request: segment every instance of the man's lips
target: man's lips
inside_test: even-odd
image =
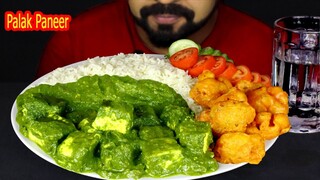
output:
[[[156,23],[159,24],[173,24],[177,22],[181,16],[174,15],[170,14],[159,14],[157,15],[153,15],[153,17]]]

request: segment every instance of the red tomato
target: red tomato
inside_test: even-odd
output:
[[[238,67],[237,65],[237,70],[235,74],[232,77],[232,83],[235,83],[241,80],[245,80],[252,81],[252,75],[250,70],[247,66],[243,65],[239,65]]]
[[[219,75],[217,76],[219,77],[223,77],[229,80],[231,80],[231,79],[236,72],[237,72],[237,68],[236,67],[233,63],[229,62],[226,62],[226,67],[224,71]]]
[[[226,59],[224,57],[220,56],[216,56],[215,58],[216,62],[214,66],[210,69],[216,76],[220,74],[225,70],[226,66]]]
[[[201,74],[204,70],[208,70],[212,68],[215,64],[216,61],[215,60],[213,56],[209,55],[202,55],[200,56],[199,57],[198,62],[188,70],[189,75],[193,76],[191,77],[196,77]]]
[[[190,68],[196,64],[198,60],[198,49],[194,47],[190,47],[192,48],[187,48],[179,51],[172,55],[169,59],[171,63],[173,66],[181,69],[186,70],[189,68]]]
[[[251,72],[252,76],[252,82],[255,83],[260,83],[261,81],[261,75],[259,73],[255,72]]]
[[[271,78],[269,76],[265,75],[261,75],[261,82],[264,86],[269,87],[271,86]]]

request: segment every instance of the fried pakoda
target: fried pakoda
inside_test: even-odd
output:
[[[202,72],[198,77],[198,81],[199,81],[210,78],[215,78],[215,74],[208,70],[206,70]]]
[[[288,95],[279,87],[267,87],[260,83],[255,83],[245,80],[238,81],[233,87],[229,80],[222,78],[216,78],[213,73],[207,71],[198,76],[198,81],[190,91],[190,95],[196,103],[204,107],[203,111],[197,115],[197,120],[201,121],[210,122],[213,135],[218,139],[213,148],[216,160],[221,163],[234,163],[232,164],[247,162],[251,164],[258,164],[265,155],[265,140],[269,140],[274,138],[289,131],[290,126],[288,116]]]
[[[218,162],[227,164],[231,163],[233,164],[247,162],[251,164],[259,164],[262,159],[265,155],[265,143],[263,138],[259,134],[255,134],[249,135],[245,133],[239,132],[233,133],[226,133],[221,136],[217,141],[213,149],[215,156]]]
[[[247,80],[241,80],[235,84],[234,87],[241,91],[245,92],[245,93],[252,90],[257,89],[263,86],[263,84],[261,83],[253,83]]]
[[[280,135],[288,132],[290,128],[290,125],[288,117],[286,114],[273,114],[269,112],[259,112],[261,113],[257,113],[255,120],[247,127],[246,133],[251,134],[260,134],[264,139],[269,140],[270,140]]]
[[[225,101],[222,101],[215,104],[211,106],[210,115],[210,122],[213,133],[215,136],[219,137],[223,134],[229,132],[245,132],[248,124],[249,124],[254,121],[255,115],[255,110],[246,102],[237,101],[233,100],[229,100]]]
[[[198,121],[209,122],[211,121],[210,113],[210,109],[204,109],[204,110],[200,112],[200,113],[196,118]]]
[[[278,113],[288,114],[288,108],[289,110],[288,103],[288,96],[286,92],[284,91],[279,87],[262,87],[249,92],[248,90],[247,95],[249,104],[255,108],[257,112],[269,112],[273,114],[280,114]]]
[[[208,103],[210,107],[216,104],[216,103],[230,100],[238,101],[243,102],[247,102],[247,98],[246,94],[242,91],[241,91],[234,87],[232,87],[228,92],[220,96],[215,99],[213,99]]]
[[[223,78],[215,78],[213,73],[209,71],[205,71],[199,76],[198,81],[190,91],[190,97],[198,104],[204,107],[209,107],[209,102],[212,100],[217,98],[223,94],[228,92],[228,91],[232,86],[232,84],[228,81]]]
[[[280,135],[288,132],[290,128],[290,124],[288,116],[288,94],[279,87],[262,87],[257,89],[247,92],[248,101],[252,107],[254,107],[257,113],[255,120],[248,126],[246,132],[250,134],[260,134],[264,139],[269,140],[274,138]]]

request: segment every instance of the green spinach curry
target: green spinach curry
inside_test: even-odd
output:
[[[22,134],[37,144],[42,150],[48,154],[61,166],[69,170],[81,173],[95,172],[104,178],[130,178],[137,179],[143,177],[164,177],[181,174],[188,175],[198,175],[208,173],[217,170],[218,164],[213,157],[213,153],[208,150],[213,141],[210,125],[204,122],[194,121],[194,113],[189,109],[185,100],[170,87],[162,83],[150,80],[136,80],[130,77],[111,76],[107,75],[101,76],[85,76],[76,82],[63,84],[49,85],[42,84],[27,90],[17,98],[17,120]]]

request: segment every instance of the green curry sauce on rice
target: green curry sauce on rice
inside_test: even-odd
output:
[[[27,90],[17,98],[17,121],[20,127],[20,132],[39,146],[43,151],[51,156],[58,165],[69,170],[81,173],[95,172],[103,178],[121,178],[166,177],[180,174],[187,175],[199,175],[212,172],[218,169],[218,164],[213,157],[213,153],[209,151],[209,146],[213,141],[210,125],[205,122],[199,122],[194,120],[195,113],[200,110],[189,96],[189,91],[195,80],[189,76],[183,71],[172,67],[166,60],[144,55],[132,54],[128,55],[120,54],[116,56],[89,59],[76,66],[69,66],[60,68],[45,76],[43,81],[38,85]]]

